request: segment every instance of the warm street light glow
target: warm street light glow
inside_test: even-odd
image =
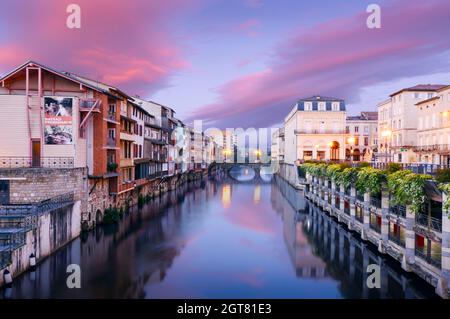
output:
[[[316,144],[314,147],[317,149],[318,147],[319,149],[319,144]]]
[[[382,131],[381,135],[384,137],[390,137],[392,135],[392,131],[390,130],[386,130]]]
[[[230,155],[231,154],[231,150],[229,149],[224,149],[223,152],[224,155]]]
[[[255,152],[254,152],[256,156],[261,156],[262,154],[263,153],[259,150],[255,150]]]
[[[328,145],[330,148],[333,146],[333,142],[329,142]]]
[[[355,138],[354,137],[350,137],[347,139],[347,143],[350,144],[352,144],[352,146],[355,142]]]
[[[442,113],[444,117],[447,117],[449,113],[448,111],[445,111]]]

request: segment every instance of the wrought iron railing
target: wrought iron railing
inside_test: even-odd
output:
[[[398,236],[397,235],[390,232],[389,232],[388,236],[389,240],[399,245],[400,246],[405,247],[405,241],[403,240]]]
[[[392,214],[405,218],[406,216],[406,206],[402,205],[394,205],[389,207],[389,212]]]
[[[350,215],[350,208],[348,207],[344,207],[344,214],[351,216]]]
[[[43,157],[36,159],[31,158],[33,157],[0,157],[0,168],[74,168],[74,157]]]
[[[440,269],[442,264],[440,255],[439,258],[433,257],[429,255],[423,250],[419,248],[416,248],[415,251],[415,255],[422,259],[428,263]]]
[[[381,233],[381,226],[377,223],[375,223],[371,221],[369,225],[371,229],[372,229],[378,233]]]
[[[374,197],[370,197],[370,204],[375,207],[377,208],[381,208],[381,199],[379,198]]]
[[[62,194],[37,203],[13,205],[4,205],[0,206],[0,216],[6,216],[10,215],[19,216],[23,216],[33,214],[39,214],[62,207],[74,202],[74,193],[65,193],[67,194]]]
[[[416,224],[438,232],[442,232],[442,220],[429,216],[429,215],[417,213],[416,215],[415,213],[415,218]]]
[[[357,193],[356,195],[356,199],[361,202],[364,202],[364,194]]]

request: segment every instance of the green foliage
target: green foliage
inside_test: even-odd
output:
[[[387,179],[388,183],[388,188],[392,196],[391,199],[394,205],[410,205],[412,213],[418,213],[426,199],[425,188],[426,181],[432,178],[430,175],[418,174],[412,172],[408,170],[401,170],[388,175]]]
[[[370,167],[371,167],[371,164],[367,162],[359,162],[358,165],[359,168]]]
[[[443,208],[447,213],[448,218],[450,218],[449,209],[450,211],[450,183],[443,183],[438,185],[439,189],[446,195],[446,199],[443,202]]]
[[[377,195],[381,193],[382,184],[385,182],[386,178],[385,174],[381,170],[373,168],[369,166],[370,167],[364,167],[360,169],[358,173],[357,178],[355,185],[358,191],[363,194],[368,192],[373,195]]]
[[[357,168],[352,167],[348,167],[343,169],[343,171],[339,174],[338,174],[336,183],[339,185],[343,185],[346,188],[348,188],[356,182],[358,174],[359,169]]]
[[[109,224],[116,223],[119,221],[119,210],[116,208],[106,208],[104,214],[103,221],[105,224]]]
[[[448,168],[446,169],[441,169],[437,170],[435,177],[436,181],[440,183],[449,183],[450,181],[450,169]]]
[[[402,169],[402,168],[401,164],[392,162],[391,162],[387,164],[386,171],[387,174],[391,174],[398,171]]]
[[[309,163],[305,163],[300,166],[309,174],[313,176],[320,177],[325,177],[326,173],[327,166],[329,166],[325,163],[319,162],[313,162]]]

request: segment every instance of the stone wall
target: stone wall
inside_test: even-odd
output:
[[[30,255],[34,253],[38,262],[51,254],[55,251],[80,235],[81,229],[81,201],[79,200],[72,204],[39,215],[37,220],[36,227],[25,234],[26,237],[25,244],[12,252],[11,259],[11,264],[7,268],[12,274],[13,278],[19,275],[25,271],[30,267]],[[0,268],[0,288],[4,283],[3,270]]]
[[[10,169],[0,169],[0,179],[5,179],[10,181],[10,204],[19,204],[34,203],[49,199],[58,195],[73,192],[76,200],[80,200],[86,205],[87,170],[84,168],[58,169],[48,168],[14,168]]]

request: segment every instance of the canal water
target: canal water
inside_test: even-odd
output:
[[[248,171],[241,171],[243,182],[227,177],[193,183],[157,198],[140,208],[135,207],[116,225],[100,227],[92,232],[84,234],[39,264],[35,271],[29,271],[17,278],[11,288],[0,290],[0,298],[436,298],[433,288],[414,275],[402,271],[394,261],[380,255],[371,247],[362,243],[357,237],[311,204],[298,192],[279,179],[262,178],[255,182],[248,181]],[[381,267],[381,289],[369,289],[366,284],[366,265],[375,263]],[[67,276],[66,269],[69,264],[79,264],[81,271],[81,289],[69,289],[66,284]]]

